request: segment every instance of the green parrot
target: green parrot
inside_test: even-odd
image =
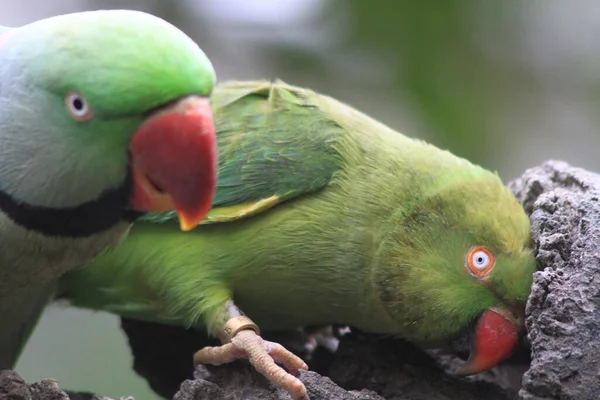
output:
[[[398,336],[424,346],[437,346],[451,341],[472,326],[471,357],[459,373],[472,374],[494,367],[512,353],[522,332],[524,309],[536,263],[530,249],[530,224],[523,208],[495,174],[421,141],[407,138],[350,107],[322,94],[276,81],[226,82],[216,86],[211,97],[219,151],[219,166],[217,190],[210,213],[194,232],[184,235],[178,232],[173,212],[148,214],[136,223],[127,239],[117,247],[103,252],[91,263],[62,277],[59,293],[75,306],[112,312],[123,316],[204,330],[221,340],[224,346],[203,348],[194,357],[196,363],[220,364],[244,357],[275,384],[286,388],[295,399],[307,399],[306,388],[294,375],[307,364],[278,344],[261,340],[260,330],[279,330],[333,323],[354,326],[364,331]]]
[[[206,214],[214,197],[217,167],[216,136],[208,98],[216,80],[212,64],[200,48],[182,32],[162,19],[141,12],[110,10],[61,15],[17,28],[0,27],[0,370],[13,367],[42,310],[54,291],[57,278],[66,271],[89,262],[101,249],[118,243],[125,237],[133,220],[149,211],[177,210],[183,231],[195,227]]]

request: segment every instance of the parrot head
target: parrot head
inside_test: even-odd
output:
[[[458,374],[475,374],[492,368],[510,356],[518,344],[520,335],[523,331],[525,306],[536,265],[530,246],[530,222],[521,206],[496,175],[482,170],[458,172],[455,176],[445,176],[433,184],[434,188],[416,197],[414,203],[398,212],[390,221],[391,227],[378,252],[374,278],[379,296],[391,318],[399,325],[399,330],[405,338],[428,346],[448,344],[466,331],[470,333],[471,355]]]
[[[200,48],[185,34],[164,20],[141,12],[121,10],[109,10],[62,15],[10,30],[0,35],[0,160],[0,205],[16,222],[47,234],[86,235],[108,227],[121,218],[131,219],[143,212],[177,210],[183,231],[195,227],[209,210],[215,190],[217,162],[215,130],[208,100],[216,79],[212,64]],[[62,232],[50,226],[51,218],[38,218],[51,212],[71,221],[71,232]],[[85,223],[96,227],[87,229]]]

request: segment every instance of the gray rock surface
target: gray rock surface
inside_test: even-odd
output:
[[[229,400],[255,399],[268,400],[289,400],[290,396],[284,390],[273,387],[264,377],[255,373],[247,363],[237,362],[226,368],[219,368],[213,369],[197,368],[194,380],[188,380],[183,383],[179,392],[174,396],[174,400],[224,399]],[[300,373],[300,377],[306,386],[311,400],[329,400],[333,399],[348,400],[386,400],[374,392],[366,390],[356,391],[347,391],[339,387],[328,378],[311,371],[304,371]]]
[[[402,340],[386,339],[360,333],[354,333],[343,337],[328,371],[329,377],[324,377],[313,371],[301,372],[300,379],[305,383],[311,400],[463,400],[511,400],[516,398],[516,392],[504,390],[497,385],[479,380],[460,378],[446,373],[436,360],[420,349]],[[173,400],[203,400],[216,399],[239,400],[254,399],[277,400],[290,400],[291,398],[286,392],[273,386],[245,362],[237,362],[226,366],[218,367],[199,366],[195,373],[195,380],[186,380]]]
[[[532,234],[537,252],[537,260],[543,269],[535,273],[534,280],[526,311],[526,324],[532,351],[532,363],[523,378],[519,398],[525,400],[557,399],[566,400],[600,400],[600,176],[561,162],[546,162],[540,166],[526,171],[521,178],[511,183],[510,187],[524,204],[527,212],[531,214]]]
[[[52,379],[46,379],[38,383],[26,384],[14,371],[6,370],[0,372],[0,400],[69,400],[68,396],[64,391],[60,389],[57,382]]]
[[[51,378],[45,379],[38,383],[27,384],[17,373],[11,370],[2,370],[0,373],[0,400],[114,400],[110,398],[98,396],[90,393],[74,392],[67,392],[60,389],[57,381]],[[132,397],[123,397],[117,400],[136,400]]]

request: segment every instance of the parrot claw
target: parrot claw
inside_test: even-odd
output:
[[[303,360],[278,343],[266,341],[252,330],[246,329],[240,331],[232,338],[231,342],[218,347],[206,347],[197,352],[194,356],[194,365],[205,364],[220,365],[244,358],[249,360],[256,370],[263,375],[273,384],[286,390],[294,400],[309,400],[305,385],[296,377],[300,369],[307,370],[308,366]],[[276,364],[282,364],[285,369]]]

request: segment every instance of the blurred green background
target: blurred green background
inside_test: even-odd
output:
[[[93,9],[124,8],[146,11],[171,21],[197,41],[214,63],[219,79],[279,78],[336,97],[408,135],[420,137],[500,173],[507,182],[528,168],[553,157],[596,171],[600,163],[595,153],[600,146],[600,136],[596,130],[600,100],[599,72],[600,30],[600,9],[594,0],[463,1],[353,0],[248,0],[126,1],[66,0],[28,1],[0,0],[0,25],[16,26],[54,15]],[[138,400],[158,399],[131,369],[131,356],[117,318],[103,313],[89,313],[54,305],[47,310],[16,368],[28,382],[52,376],[65,388],[93,391],[110,396],[135,395]]]

